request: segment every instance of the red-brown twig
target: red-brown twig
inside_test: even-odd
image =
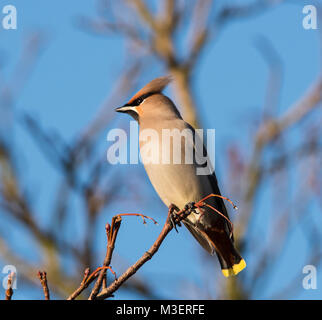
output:
[[[117,279],[110,284],[107,288],[102,290],[96,297],[96,299],[104,299],[111,296],[122,284],[134,274],[149,260],[150,260],[157,251],[168,234],[174,227],[170,221],[170,216],[174,208],[170,207],[168,212],[168,216],[166,221],[162,229],[162,230],[157,239],[147,252],[146,251],[140,259],[134,264],[130,267]],[[182,210],[176,213],[175,222],[178,223],[186,217],[186,210]]]
[[[111,225],[106,224],[106,231],[107,239],[108,243],[106,256],[104,260],[103,267],[97,269],[89,276],[89,269],[85,279],[85,275],[81,284],[66,300],[73,300],[81,294],[97,277],[97,272],[101,270],[103,271],[99,275],[99,280],[105,278],[106,271],[105,267],[109,265],[111,260],[112,253],[114,249],[114,246],[117,234],[121,224],[121,218],[117,216],[113,216]],[[96,282],[94,287],[90,296],[92,296],[94,288],[98,293],[99,288],[97,282]],[[113,274],[115,275],[115,272],[110,269]]]
[[[217,197],[227,201],[232,204],[233,208],[236,210],[239,208],[228,198],[220,195],[214,194],[209,194],[209,195],[198,201],[197,204],[201,204],[202,203],[206,200],[211,197]]]
[[[117,279],[116,273],[114,271],[110,266],[101,266],[103,267],[98,267],[88,278],[86,282],[88,284],[92,282],[92,280],[96,278],[98,274],[99,271],[104,270],[110,270],[113,275],[114,275],[115,279]]]
[[[38,277],[42,286],[44,292],[45,300],[50,300],[50,295],[47,280],[47,275],[45,271],[38,271]]]
[[[5,300],[10,300],[12,299],[13,291],[12,287],[15,275],[16,274],[12,272],[8,277],[7,286],[7,290],[5,292]]]
[[[215,212],[219,214],[221,216],[229,223],[231,227],[230,236],[231,238],[233,231],[233,224],[227,216],[226,216],[221,212],[212,206],[208,204],[205,202],[203,202],[211,197],[217,197],[225,200],[232,204],[233,208],[236,210],[239,208],[228,198],[220,195],[214,194],[209,194],[209,195],[205,197],[196,203],[195,204],[196,207],[199,208],[205,206],[211,209]]]
[[[111,225],[107,224],[106,226],[107,242],[107,246],[106,255],[103,262],[103,267],[109,266],[111,262],[113,252],[115,247],[115,243],[119,229],[121,225],[122,218],[121,217],[117,215],[112,218],[112,220]],[[106,270],[103,269],[100,273],[90,295],[89,300],[95,299],[95,298],[99,291],[103,282],[103,279],[106,278]]]
[[[211,209],[215,212],[219,214],[221,216],[229,223],[231,227],[230,236],[231,238],[233,231],[233,224],[228,217],[227,217],[222,213],[218,210],[212,206],[204,202],[203,202],[201,206],[205,206]]]
[[[78,296],[80,295],[83,290],[87,288],[89,284],[88,284],[87,280],[89,277],[90,272],[90,268],[86,268],[84,272],[83,278],[81,283],[79,287],[66,299],[69,300],[73,300]]]
[[[117,234],[121,224],[122,216],[138,216],[142,218],[145,225],[147,219],[152,220],[157,225],[157,221],[150,217],[137,213],[123,213],[117,215],[112,218],[111,226],[108,225],[107,232],[107,236],[108,240],[106,256],[103,263],[103,267],[107,267],[110,265],[112,256],[114,250]],[[97,280],[90,295],[89,300],[92,300],[96,298],[103,283],[103,281],[106,277],[106,268],[101,271]],[[107,288],[102,288],[105,289]]]
[[[142,218],[143,220],[143,224],[146,224],[146,220],[144,219],[148,219],[154,222],[154,224],[158,224],[156,220],[148,216],[138,213],[124,213],[116,215],[120,217],[123,216],[138,216]]]
[[[102,270],[110,270],[113,275],[114,275],[115,279],[117,278],[116,275],[116,274],[113,269],[109,266],[105,266],[101,267],[98,267],[95,271],[90,274],[89,275],[90,269],[88,268],[85,270],[83,279],[79,288],[74,291],[67,299],[68,300],[73,300],[81,294],[93,281],[98,276],[98,272]]]

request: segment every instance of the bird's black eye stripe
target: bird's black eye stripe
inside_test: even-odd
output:
[[[143,97],[141,97],[137,98],[133,103],[133,106],[137,106],[141,104],[143,101]]]
[[[154,92],[150,92],[152,93],[148,93],[143,95],[139,97],[130,104],[133,106],[137,106],[141,104],[146,98],[154,94]]]

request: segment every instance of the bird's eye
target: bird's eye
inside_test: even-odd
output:
[[[139,97],[136,101],[136,105],[140,105],[143,101],[143,98]]]

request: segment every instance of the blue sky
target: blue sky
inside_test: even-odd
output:
[[[17,115],[26,112],[36,116],[44,128],[58,130],[67,141],[71,141],[96,113],[107,94],[113,88],[114,80],[123,67],[126,54],[123,40],[115,36],[94,36],[79,29],[75,24],[75,18],[82,15],[95,16],[94,1],[52,1],[30,0],[26,1],[0,0],[0,8],[7,4],[15,4],[18,14],[18,30],[0,30],[1,79],[10,80],[27,36],[34,32],[42,32],[45,42],[31,75],[15,103],[14,141],[18,147],[18,163],[24,174],[24,183],[35,191],[35,206],[40,218],[45,219],[40,212],[52,202],[51,191],[55,189],[59,176],[18,123]],[[216,163],[217,173],[220,179],[226,162],[220,156],[229,141],[236,140],[244,149],[249,151],[250,119],[260,112],[264,101],[269,69],[267,64],[255,45],[255,41],[260,35],[268,39],[277,52],[283,64],[283,83],[277,111],[281,114],[306,91],[320,73],[320,30],[304,30],[302,26],[302,7],[313,2],[304,1],[303,5],[285,4],[254,18],[236,21],[228,25],[205,49],[193,78],[194,90],[199,103],[201,118],[204,128],[216,128]],[[181,229],[179,235],[171,233],[155,259],[149,262],[142,272],[166,284],[164,289],[160,287],[160,295],[171,297],[171,283],[179,276],[176,270],[188,265],[192,283],[199,283],[204,281],[200,271],[203,261],[202,254],[186,230]],[[288,282],[305,263],[306,244],[303,236],[295,223],[283,260],[278,265],[279,271],[265,290],[272,292]],[[154,225],[143,226],[134,219],[128,218],[128,231],[120,229],[118,253],[130,262],[135,261],[137,253],[146,250],[146,243],[152,243],[156,233]],[[119,212],[138,211],[160,218],[166,210],[148,182],[143,181],[139,184],[147,198],[140,208],[137,203],[114,204],[111,209]],[[255,207],[264,213],[255,221],[262,229],[267,213],[267,198],[264,194]],[[299,298],[321,298],[321,289],[308,291],[300,289]],[[97,234],[97,255],[104,253],[104,227]],[[141,82],[144,83],[162,73],[162,68],[156,64]],[[70,228],[77,234],[81,234],[82,224],[75,215]],[[17,248],[26,252],[30,258],[34,254],[28,251],[28,241],[14,242]],[[33,291],[17,291],[16,296],[21,298],[38,295]],[[312,206],[310,213],[320,221],[320,208]],[[288,136],[289,145],[296,144],[297,137],[295,132]],[[99,144],[99,150],[105,150],[107,146],[104,135]],[[119,294],[118,298],[139,298],[124,292]],[[124,171],[129,177],[133,172],[131,166],[125,166]],[[322,287],[322,273],[318,272],[318,288]],[[144,178],[144,171],[141,166],[138,170],[140,176]],[[106,215],[100,219],[103,226],[106,221]],[[16,234],[15,239],[19,240],[19,231],[13,229]],[[121,241],[127,237],[133,237],[133,241]],[[125,126],[129,119],[120,119]],[[169,267],[168,256],[174,265]],[[172,96],[171,88],[165,92]],[[290,261],[299,263],[291,267]],[[125,101],[130,97],[122,97]],[[258,296],[262,297],[258,288]]]

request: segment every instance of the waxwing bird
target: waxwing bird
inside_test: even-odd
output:
[[[197,160],[202,158],[207,149],[202,145],[201,151],[197,147],[200,139],[193,128],[183,120],[174,103],[166,96],[161,93],[171,80],[169,77],[161,77],[151,81],[139,91],[123,106],[116,109],[116,111],[130,114],[139,124],[139,142],[141,158],[152,185],[166,206],[174,205],[182,209],[188,204],[196,203],[211,194],[221,195],[215,174],[211,167],[201,164]],[[212,254],[216,253],[220,263],[223,275],[227,277],[232,275],[236,275],[247,265],[234,246],[232,228],[223,199],[218,197],[210,197],[207,201],[211,207],[197,208],[182,221],[187,228],[205,250]],[[202,175],[198,170],[210,170]]]

